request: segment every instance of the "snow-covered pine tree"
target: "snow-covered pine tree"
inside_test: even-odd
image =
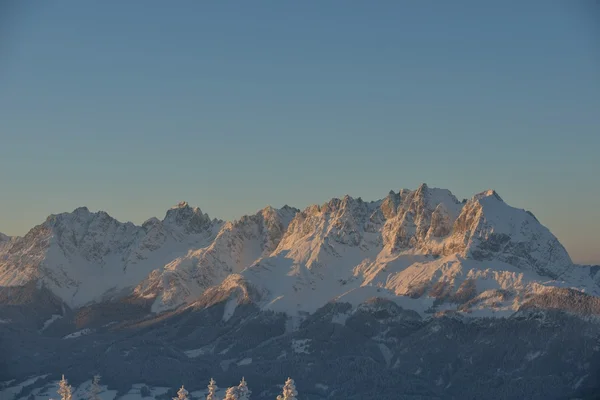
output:
[[[242,379],[240,383],[237,388],[238,392],[238,400],[248,400],[250,399],[251,391],[248,387],[244,377],[242,377]]]
[[[61,400],[72,400],[72,388],[68,383],[63,374],[62,379],[59,383],[59,388],[56,392],[61,396]]]
[[[100,375],[95,375],[92,380],[92,382],[89,390],[88,397],[89,400],[101,400],[99,394],[101,391],[100,384],[99,386],[100,379]]]
[[[208,387],[208,393],[206,399],[207,400],[219,400],[217,396],[216,397],[216,392],[218,389],[216,383],[213,378],[211,378]]]
[[[296,390],[294,380],[288,377],[288,378],[283,388],[283,393],[277,397],[277,400],[297,400],[296,396],[298,394]]]
[[[174,397],[173,400],[188,400],[188,392],[184,387],[184,385],[182,385],[180,389],[179,389],[177,393],[177,397]]]
[[[224,400],[239,400],[238,395],[238,388],[234,386],[227,389],[226,391]]]

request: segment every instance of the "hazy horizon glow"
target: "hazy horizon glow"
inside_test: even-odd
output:
[[[0,5],[0,184],[0,232],[21,236],[48,216],[87,205],[92,211],[103,210],[121,221],[140,223],[153,216],[163,218],[166,209],[184,199],[211,216],[231,220],[270,205],[277,207],[286,204],[301,208],[347,194],[369,200],[382,199],[390,189],[415,188],[422,183],[451,190],[460,200],[493,187],[509,205],[529,210],[561,240],[576,263],[600,263],[599,233],[600,174],[600,28],[597,24],[598,8],[592,2],[574,3],[547,1],[484,3],[473,1],[431,4],[416,2],[383,1],[372,4],[359,2],[215,3],[184,1],[174,4],[155,1],[42,3],[25,0]]]

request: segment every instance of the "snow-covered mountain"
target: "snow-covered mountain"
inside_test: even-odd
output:
[[[277,247],[290,222],[299,210],[287,206],[280,209],[268,207],[251,216],[244,216],[239,220],[225,223],[212,243],[206,247],[191,249],[184,255],[176,258],[162,268],[154,269],[135,289],[134,294],[139,297],[156,299],[153,307],[154,311],[169,309],[194,300],[209,287],[222,282],[229,274],[238,273],[261,257],[270,255]]]
[[[183,202],[167,211],[164,219],[151,218],[140,226],[117,221],[105,213],[79,208],[73,212],[52,216],[22,237],[0,237],[0,394],[13,400],[48,399],[51,385],[64,374],[78,387],[98,372],[107,384],[106,399],[147,398],[160,386],[165,399],[177,394],[167,389],[184,383],[191,392],[203,389],[200,377],[213,377],[226,385],[244,375],[254,386],[256,399],[274,398],[281,375],[298,377],[302,391],[314,399],[365,398],[397,399],[399,391],[411,398],[472,398],[519,399],[582,398],[598,392],[600,341],[597,317],[600,313],[600,267],[574,265],[562,245],[530,212],[508,206],[495,191],[485,191],[461,202],[447,190],[422,186],[414,190],[393,191],[381,200],[368,202],[347,196],[301,210],[269,207],[230,223],[216,220]]]
[[[75,307],[114,296],[138,284],[154,269],[165,265],[177,257],[186,254],[190,249],[205,247],[214,239],[223,223],[217,220],[212,220],[197,208],[192,208],[186,203],[181,203],[168,211],[162,221],[155,218],[148,220],[141,226],[117,221],[104,212],[91,213],[85,206],[71,212],[49,216],[45,222],[35,227],[23,237],[12,240],[0,253],[0,287],[22,286],[31,281],[36,281],[39,287],[47,288],[71,307]]]
[[[246,280],[261,290],[264,308],[288,312],[312,312],[331,299],[358,304],[371,297],[389,297],[406,307],[421,311],[436,309],[455,309],[471,312],[492,311],[502,315],[513,312],[532,296],[555,287],[572,287],[596,295],[600,294],[598,284],[585,276],[590,272],[584,267],[574,266],[565,250],[555,237],[529,212],[508,206],[495,191],[483,192],[466,201],[460,202],[447,190],[429,188],[424,184],[414,191],[402,190],[398,193],[391,192],[383,201],[367,202],[347,196],[342,199],[334,199],[322,206],[311,206],[296,216],[280,244],[270,257],[264,258],[241,273]]]
[[[574,265],[562,245],[530,212],[509,206],[492,189],[460,202],[449,190],[430,188],[424,184],[415,190],[392,191],[382,200],[371,202],[349,196],[299,210],[286,206],[280,209],[269,207],[233,222],[215,220],[184,202],[168,210],[163,220],[152,218],[140,226],[116,221],[104,212],[92,213],[86,208],[52,216],[21,238],[0,239],[0,282],[3,287],[21,286],[33,281],[51,291],[68,305],[74,307],[126,295],[153,302],[153,311],[162,311],[195,301],[211,286],[210,296],[220,289],[229,293],[235,285],[251,286],[258,295],[253,299],[262,307],[292,314],[312,312],[333,299],[359,304],[371,297],[387,297],[406,307],[422,312],[448,309],[476,313],[496,312],[499,316],[512,312],[535,296],[558,287],[569,288],[595,295],[600,294],[599,279],[589,268]],[[225,279],[233,273],[236,279]]]

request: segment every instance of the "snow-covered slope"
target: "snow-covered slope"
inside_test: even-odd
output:
[[[415,190],[391,191],[385,199],[369,202],[347,196],[300,211],[286,206],[280,209],[269,207],[230,223],[212,219],[183,202],[169,210],[163,220],[152,218],[140,226],[118,222],[103,212],[91,213],[85,208],[50,217],[22,238],[3,239],[0,249],[0,286],[18,286],[34,281],[50,290],[72,307],[125,294],[152,301],[154,311],[162,311],[193,302],[209,288],[210,298],[219,299],[217,292],[230,293],[237,285],[246,292],[250,286],[262,308],[284,311],[293,314],[314,311],[332,299],[359,304],[371,297],[386,297],[421,312],[448,309],[483,313],[492,310],[501,313],[515,310],[532,296],[555,287],[569,287],[595,295],[599,294],[600,275],[588,267],[573,265],[566,251],[558,241],[530,212],[509,206],[492,190],[480,193],[467,200],[460,201],[448,190],[428,187],[424,184]],[[200,304],[211,303],[200,297]]]
[[[155,270],[135,288],[135,294],[140,297],[156,299],[152,310],[158,311],[172,308],[195,299],[209,287],[221,283],[229,274],[238,273],[261,257],[268,255],[277,247],[290,222],[299,210],[285,206],[279,210],[268,207],[251,216],[244,216],[240,220],[225,223],[213,242],[209,246],[191,250],[184,255],[176,258],[164,267]]]
[[[280,244],[270,257],[264,258],[243,272],[244,278],[262,292],[263,307],[291,313],[312,312],[328,301],[336,299],[359,303],[373,296],[393,298],[406,307],[423,310],[435,305],[435,311],[446,308],[474,312],[478,310],[514,311],[525,301],[547,287],[573,287],[599,296],[600,291],[596,282],[586,276],[587,270],[573,265],[567,253],[554,236],[529,212],[508,206],[494,191],[483,192],[464,202],[459,202],[449,191],[421,185],[416,191],[392,192],[382,201],[368,203],[347,196],[341,200],[335,199],[322,206],[311,206],[296,216]]]
[[[169,210],[163,220],[153,219],[147,221],[140,227],[130,223],[121,223],[104,212],[91,213],[87,208],[81,207],[72,212],[49,216],[44,223],[34,228],[23,237],[12,241],[10,245],[3,248],[0,258],[0,286],[21,286],[33,281],[49,289],[70,306],[77,307],[92,301],[98,301],[109,296],[119,294],[122,290],[136,285],[147,276],[149,272],[168,263],[178,256],[186,254],[190,248],[198,248],[206,246],[213,240],[222,224],[222,221],[212,220],[197,208],[192,208],[186,203],[182,203]]]

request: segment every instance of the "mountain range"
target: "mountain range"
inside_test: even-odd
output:
[[[575,265],[560,242],[531,212],[509,206],[493,189],[459,201],[450,191],[421,185],[415,190],[402,189],[374,202],[348,196],[304,209],[267,207],[254,214],[226,223],[182,202],[167,211],[163,219],[151,218],[140,226],[119,222],[104,212],[91,212],[85,206],[68,213],[52,215],[21,238],[0,234],[0,329],[8,344],[19,338],[39,350],[29,357],[48,360],[46,371],[30,367],[16,354],[0,379],[19,381],[61,373],[49,361],[54,352],[40,350],[39,342],[64,343],[65,338],[106,344],[102,351],[109,349],[107,337],[131,340],[157,340],[159,330],[183,347],[168,350],[189,361],[220,359],[219,372],[207,367],[206,374],[227,376],[230,363],[265,358],[281,364],[290,352],[277,343],[283,337],[292,338],[292,353],[308,357],[307,343],[317,346],[322,334],[314,326],[321,324],[343,333],[330,343],[368,343],[373,349],[343,349],[355,357],[378,356],[378,369],[412,371],[406,386],[433,385],[434,389],[415,390],[415,398],[456,398],[459,384],[443,366],[414,365],[399,355],[422,349],[439,330],[457,340],[468,340],[485,326],[519,327],[569,319],[585,326],[586,346],[593,350],[580,373],[554,391],[560,393],[598,388],[589,370],[599,365],[593,335],[600,309],[600,266]],[[322,382],[311,398],[339,398],[340,392],[359,393],[355,387],[338,388]],[[43,394],[43,388],[34,385],[17,393],[15,399]],[[553,374],[572,366],[573,359],[560,359]],[[481,361],[477,366],[487,369],[481,381],[499,378]],[[527,354],[535,354],[556,358],[549,350],[528,350]],[[297,364],[287,367],[301,387]],[[537,398],[530,393],[517,390],[514,398]],[[165,331],[165,324],[179,327],[180,335]],[[489,332],[490,338],[501,347],[502,337]],[[264,354],[266,342],[280,353]],[[225,330],[208,334],[209,323]],[[322,367],[325,359],[316,356],[311,362]],[[416,341],[408,351],[401,339]],[[234,333],[245,325],[249,337]],[[409,337],[425,329],[429,336]],[[269,393],[269,378],[263,384],[265,396]],[[537,343],[528,333],[521,339]],[[499,386],[516,384],[504,379]],[[451,397],[442,390],[447,384]],[[465,327],[458,334],[456,324]]]

